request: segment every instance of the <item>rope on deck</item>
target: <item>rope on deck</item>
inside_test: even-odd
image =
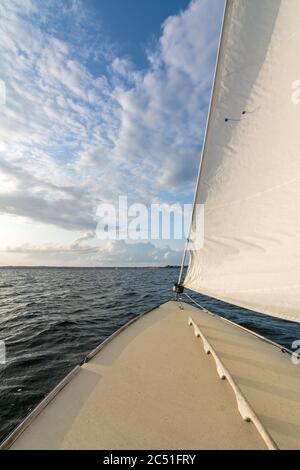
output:
[[[252,422],[269,450],[279,450],[278,446],[260,420],[232,376],[208,340],[193,319],[190,317],[188,321],[189,325],[193,327],[195,336],[202,339],[204,350],[206,354],[211,354],[215,361],[218,374],[221,380],[227,380],[234,392],[236,398],[238,409],[243,419],[248,422]]]
[[[185,292],[182,294],[184,295],[192,302],[198,307],[202,310],[212,315],[215,315],[213,314],[202,305],[197,302],[189,295]]]

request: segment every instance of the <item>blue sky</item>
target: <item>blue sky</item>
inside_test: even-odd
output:
[[[119,54],[129,57],[139,69],[148,67],[147,52],[147,48],[154,47],[160,36],[162,25],[166,18],[173,15],[177,15],[180,11],[185,10],[189,4],[189,0],[156,0],[152,1],[142,0],[112,0],[108,1],[88,0],[85,3],[86,7],[96,13],[95,20],[101,24],[103,32],[109,42],[115,46]]]
[[[6,104],[0,106],[0,264],[30,265],[107,266],[111,265],[170,264],[179,262],[182,246],[179,242],[160,242],[128,243],[121,241],[99,242],[95,236],[95,214],[99,202],[116,202],[119,195],[127,195],[130,203],[179,203],[192,201],[209,99],[224,0],[66,0],[0,0],[1,63],[0,78],[6,85]]]

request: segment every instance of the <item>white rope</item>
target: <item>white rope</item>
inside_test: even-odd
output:
[[[213,313],[208,310],[200,304],[196,302],[193,298],[186,293],[183,293],[183,295],[184,295],[198,307],[202,310],[209,314],[214,315]]]

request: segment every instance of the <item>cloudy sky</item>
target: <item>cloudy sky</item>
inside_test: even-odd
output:
[[[115,203],[119,196],[128,196],[129,203],[188,203],[192,201],[207,112],[224,0],[0,0],[0,93],[0,265],[46,265],[91,266],[173,264],[180,261],[183,242],[141,240],[134,243],[121,240],[100,241],[95,235],[97,206],[104,202]],[[4,104],[3,85],[5,83],[6,99]]]

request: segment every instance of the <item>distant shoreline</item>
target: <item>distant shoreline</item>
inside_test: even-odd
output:
[[[181,265],[152,266],[93,266],[95,267],[89,266],[14,266],[9,265],[7,266],[0,266],[0,269],[180,269]],[[183,266],[186,268],[189,266]]]

